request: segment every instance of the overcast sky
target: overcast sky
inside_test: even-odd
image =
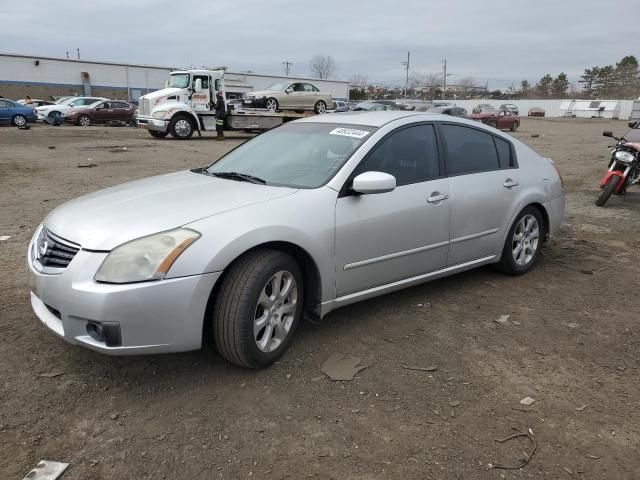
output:
[[[451,84],[463,76],[473,76],[479,84],[489,80],[490,87],[505,87],[526,78],[533,83],[547,72],[554,76],[563,71],[575,82],[586,67],[611,64],[628,54],[640,56],[640,46],[634,33],[639,23],[638,0],[407,0],[394,2],[342,0],[276,0],[215,2],[207,0],[54,0],[1,0],[0,5],[0,52],[62,57],[79,47],[83,59],[179,66],[228,66],[231,71],[253,71],[257,73],[282,74],[284,60],[292,62],[291,75],[309,76],[309,58],[318,53],[333,56],[337,66],[336,77],[345,80],[357,73],[368,76],[371,83],[403,84],[405,75],[401,63],[411,51],[411,70],[426,73],[440,72],[442,58],[447,58]]]

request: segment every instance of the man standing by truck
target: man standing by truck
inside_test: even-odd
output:
[[[216,121],[216,129],[217,135],[216,140],[220,141],[224,141],[224,125],[226,117],[226,107],[222,92],[218,91],[216,94],[215,115]]]

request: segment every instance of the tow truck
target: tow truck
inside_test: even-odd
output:
[[[215,109],[216,93],[221,91],[227,108],[225,130],[261,131],[270,129],[290,120],[313,114],[290,111],[271,112],[265,109],[243,108],[236,108],[228,103],[224,79],[225,68],[208,70],[181,70],[171,72],[169,79],[165,84],[165,88],[147,94],[139,98],[138,114],[136,119],[138,127],[146,129],[154,138],[163,138],[170,134],[174,138],[184,140],[189,139],[196,131],[200,136],[203,131],[215,131]]]

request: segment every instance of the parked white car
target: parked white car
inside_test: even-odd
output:
[[[72,108],[89,106],[101,101],[109,100],[107,98],[101,97],[70,97],[60,101],[60,102],[53,105],[42,106],[36,108],[36,112],[38,120],[43,120],[46,118],[52,118],[58,114],[65,116]]]

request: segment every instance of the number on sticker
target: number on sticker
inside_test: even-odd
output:
[[[355,129],[345,128],[337,128],[328,133],[334,135],[338,135],[351,137],[361,139],[368,135],[370,132]]]

